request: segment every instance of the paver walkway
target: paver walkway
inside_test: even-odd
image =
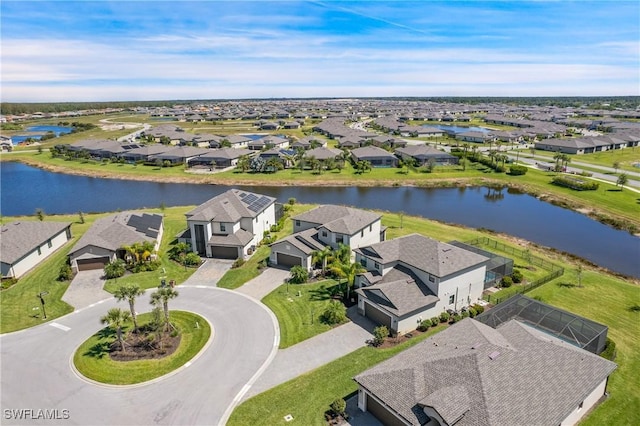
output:
[[[104,272],[102,269],[95,270],[81,271],[76,274],[68,288],[64,294],[62,300],[72,306],[77,310],[106,299],[112,298],[114,296],[103,290],[105,282],[103,278]]]
[[[244,396],[245,400],[260,393],[348,354],[361,347],[366,346],[366,341],[372,338],[372,332],[376,324],[356,312],[357,306],[348,309],[348,315],[353,321],[321,334],[288,348],[279,350],[275,358],[266,370]]]
[[[257,299],[259,301],[278,287],[283,284],[290,275],[289,270],[268,267],[259,276],[247,282],[235,290],[236,291]]]

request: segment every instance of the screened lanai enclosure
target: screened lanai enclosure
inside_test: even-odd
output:
[[[523,295],[518,294],[479,315],[475,319],[496,329],[503,323],[513,319],[520,321],[549,334],[595,354],[599,354],[605,349],[608,327],[572,313],[562,310]]]

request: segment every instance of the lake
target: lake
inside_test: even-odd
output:
[[[475,126],[464,127],[452,125],[432,125],[426,124],[422,127],[433,127],[438,128],[442,130],[452,132],[455,134],[462,133],[470,131],[476,131],[486,133],[490,132],[492,130],[484,128]]]
[[[50,125],[40,125],[36,126],[30,126],[24,130],[31,133],[30,134],[22,135],[15,135],[11,137],[13,145],[16,145],[25,140],[29,138],[35,139],[39,139],[47,133],[52,131],[57,137],[63,134],[67,134],[73,132],[73,127]]]
[[[581,214],[549,204],[529,195],[505,188],[500,190],[483,187],[453,188],[379,187],[259,187],[244,186],[239,188],[276,197],[280,203],[292,197],[303,203],[329,203],[404,213],[475,228],[485,228],[512,235],[579,256],[612,270],[640,278],[640,238],[604,225]],[[102,212],[157,207],[162,203],[168,206],[196,205],[228,190],[228,186],[199,184],[181,184],[105,179],[52,173],[18,163],[3,162],[0,169],[0,205],[2,216],[32,215],[38,207],[49,213]]]

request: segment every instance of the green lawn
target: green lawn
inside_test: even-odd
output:
[[[181,311],[170,311],[170,321],[180,331],[181,339],[178,349],[172,354],[160,359],[125,361],[113,361],[108,354],[108,346],[116,339],[113,331],[108,328],[102,329],[92,336],[79,347],[74,355],[74,364],[78,371],[86,377],[96,381],[109,384],[122,385],[140,383],[162,376],[182,366],[199,352],[211,337],[211,328],[208,322],[200,316],[193,313]],[[151,320],[151,312],[139,316],[139,322],[142,327]]]
[[[321,322],[319,318],[329,304],[334,289],[340,285],[334,280],[324,280],[319,282],[306,284],[284,284],[262,299],[263,303],[272,310],[277,317],[280,329],[280,348],[283,349],[331,329],[332,327]]]
[[[381,349],[366,347],[357,350],[339,359],[247,400],[235,409],[228,422],[228,426],[239,425],[283,425],[287,424],[304,425],[325,425],[324,412],[328,410],[332,401],[338,398],[346,398],[357,390],[357,384],[351,379],[357,374],[377,364],[418,343],[433,334],[446,328],[441,325],[392,348]],[[288,423],[282,418],[290,413],[295,419]]]

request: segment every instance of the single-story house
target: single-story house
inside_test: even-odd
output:
[[[293,224],[293,234],[283,239],[271,244],[270,264],[285,266],[301,265],[310,271],[313,267],[312,260],[313,252],[328,246],[335,250],[342,244],[347,245],[352,249],[384,240],[386,228],[381,225],[380,214],[350,207],[333,205],[322,205],[292,218]]]
[[[73,272],[96,269],[102,269],[105,265],[118,259],[124,259],[126,254],[122,247],[144,242],[153,242],[156,251],[160,244],[163,233],[163,216],[159,214],[153,214],[131,211],[118,213],[96,220],[74,246],[68,254]]]
[[[322,161],[332,159],[337,160],[342,157],[343,151],[339,149],[335,148],[318,147],[318,148],[311,149],[305,152],[304,157],[308,159],[313,158],[317,159]]]
[[[194,252],[202,256],[217,258],[232,259],[243,258],[252,254],[266,231],[276,222],[275,209],[275,198],[242,190],[232,189],[213,198],[200,205],[186,214],[188,230],[184,236]]]
[[[516,320],[511,320],[494,329],[471,318],[466,318],[437,334],[354,377],[358,385],[358,407],[373,414],[383,425],[435,426],[508,425],[575,425],[595,406],[606,397],[608,377],[616,368],[616,364]]]
[[[481,143],[487,142],[491,137],[486,133],[479,131],[468,131],[455,134],[455,138],[459,140],[470,142]]]
[[[289,144],[289,140],[285,138],[281,137],[268,135],[259,139],[257,139],[248,143],[248,148],[251,150],[261,150],[267,148],[288,148]]]
[[[182,163],[187,164],[189,160],[208,153],[212,150],[205,148],[200,148],[189,146],[179,146],[162,153],[150,156],[148,160],[152,162],[160,160],[161,162],[168,161],[172,164],[178,164]]]
[[[231,147],[236,148],[247,148],[249,143],[253,140],[252,139],[242,135],[228,135],[224,137],[222,141],[228,141],[231,145]]]
[[[384,149],[373,146],[365,146],[367,147],[356,148],[351,151],[351,155],[354,162],[363,161],[369,161],[372,167],[396,167],[398,163],[398,158]]]
[[[411,234],[406,236],[355,249],[355,259],[368,271],[357,276],[355,284],[358,297],[358,312],[387,327],[392,334],[403,334],[416,329],[419,320],[437,316],[445,311],[459,311],[481,299],[486,275],[486,266],[490,259],[480,254],[417,234]]]
[[[307,136],[307,137],[297,140],[289,145],[291,148],[296,149],[300,148],[306,150],[322,146],[326,147],[327,143],[326,140],[317,138],[312,136]]]
[[[119,157],[123,158],[129,162],[136,162],[140,161],[144,162],[149,161],[150,156],[158,155],[173,149],[171,146],[160,144],[151,144],[129,150],[119,155]]]
[[[395,150],[395,155],[404,160],[413,159],[418,166],[422,166],[426,164],[431,160],[435,161],[435,163],[439,165],[458,164],[458,157],[452,155],[427,145],[410,145],[403,148],[399,148]]]
[[[0,236],[0,261],[2,277],[9,277],[18,278],[24,274],[68,242],[71,238],[70,222],[36,221],[17,221],[2,225]]]
[[[246,155],[247,156],[255,154],[255,151],[251,151],[243,148],[222,148],[218,149],[213,149],[208,151],[207,153],[190,159],[187,164],[188,167],[201,166],[212,168],[223,168],[236,166],[239,158]]]

